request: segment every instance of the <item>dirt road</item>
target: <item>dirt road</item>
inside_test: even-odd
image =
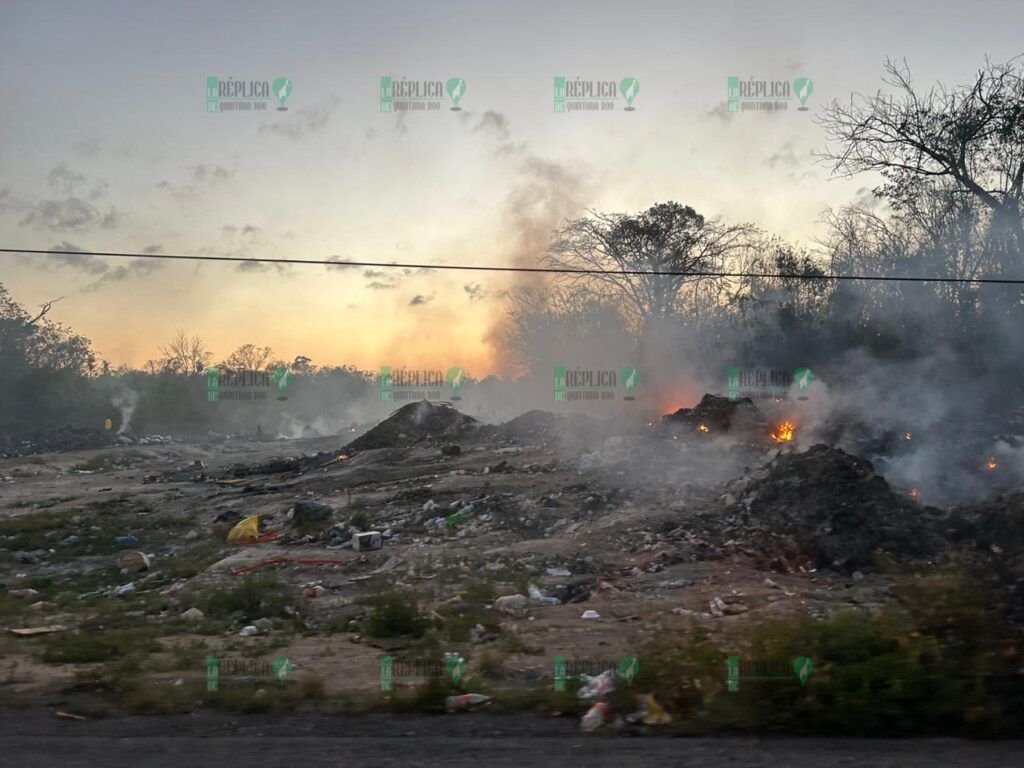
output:
[[[0,713],[0,765],[21,768],[76,768],[90,766],[145,768],[284,766],[320,767],[485,766],[489,768],[581,765],[590,768],[634,766],[663,766],[817,768],[825,764],[855,768],[931,768],[935,766],[998,768],[1019,765],[1024,746],[1020,741],[976,742],[948,739],[857,739],[724,737],[720,738],[598,737],[579,734],[575,720],[485,714],[456,716],[380,715],[357,717],[328,717],[314,714],[239,716],[207,712],[183,716],[113,717],[83,722],[58,719],[48,709]]]

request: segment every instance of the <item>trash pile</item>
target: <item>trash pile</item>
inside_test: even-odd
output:
[[[115,433],[86,426],[66,425],[58,428],[50,427],[38,428],[18,433],[0,433],[0,458],[8,458],[52,452],[66,452],[107,448],[124,442]]]
[[[600,442],[607,431],[607,427],[599,421],[583,414],[560,414],[539,410],[531,410],[497,426],[489,425],[481,428],[480,437],[508,441],[514,443],[534,445],[544,448],[555,447],[568,447]]]
[[[692,408],[681,408],[675,412],[662,417],[662,428],[668,428],[681,423],[696,429],[704,425],[710,432],[739,431],[744,432],[749,431],[764,435],[767,425],[766,419],[750,398],[734,400],[711,394],[705,394],[698,405]]]
[[[820,443],[801,453],[782,453],[761,469],[728,485],[723,500],[725,507],[721,536],[750,542],[751,547],[775,559],[773,566],[799,553],[807,556],[819,567],[850,571],[869,568],[878,549],[901,556],[927,556],[942,548],[945,540],[939,535],[941,512],[936,508],[921,506],[891,490],[885,479],[876,473],[871,462]]]
[[[452,443],[476,431],[478,421],[461,413],[448,403],[438,403],[422,400],[401,407],[372,429],[346,445],[344,450],[351,451],[410,446],[428,442]]]

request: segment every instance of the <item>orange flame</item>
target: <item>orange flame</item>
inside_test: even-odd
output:
[[[795,426],[791,421],[787,420],[779,425],[778,429],[770,434],[770,438],[777,443],[789,442],[793,440],[795,435]]]
[[[343,453],[339,454],[336,460],[339,461],[343,461],[348,460],[349,456]]]
[[[918,489],[914,488],[910,490],[909,495],[912,498],[916,500],[918,498],[919,494]]]
[[[986,465],[989,470],[992,471],[996,470],[998,467],[998,462],[994,457],[990,457],[987,462]]]
[[[698,425],[697,429],[702,432],[706,433],[709,432],[709,428],[705,423],[704,425],[703,423]]]

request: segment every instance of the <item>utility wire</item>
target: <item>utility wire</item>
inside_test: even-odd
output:
[[[440,271],[446,270],[526,273],[658,276],[759,278],[896,282],[1024,285],[1024,279],[1000,278],[969,278],[826,274],[802,273],[758,273],[713,271],[602,270],[598,269],[547,267],[512,267],[473,265],[387,263],[381,262],[262,258],[227,256],[164,254],[119,252],[45,250],[0,248],[0,253],[43,255],[67,255],[224,262],[233,262],[344,267],[396,268]]]

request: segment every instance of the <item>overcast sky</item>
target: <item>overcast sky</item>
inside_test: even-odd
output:
[[[671,199],[731,222],[747,221],[806,245],[821,231],[821,212],[854,200],[875,182],[871,178],[835,179],[810,154],[825,147],[817,115],[824,102],[880,88],[885,56],[907,58],[916,82],[964,84],[987,57],[1001,62],[1023,52],[1024,2],[535,2],[117,2],[0,0],[0,236],[2,246],[426,263],[531,264],[541,255],[553,226],[590,208],[631,213]],[[81,257],[0,257],[0,281],[27,307],[64,295],[51,315],[89,337],[110,362],[140,365],[180,328],[202,335],[219,360],[243,342],[270,345],[282,359],[304,354],[318,363],[444,368],[460,364],[475,376],[495,369],[488,333],[502,313],[508,277],[311,267],[270,268]],[[383,75],[416,81],[464,79],[462,110],[381,113],[378,86]],[[206,77],[247,81],[289,78],[293,87],[282,112],[206,112]],[[772,81],[812,80],[808,111],[726,112],[727,76]],[[553,76],[587,80],[639,81],[634,111],[554,112]]]

